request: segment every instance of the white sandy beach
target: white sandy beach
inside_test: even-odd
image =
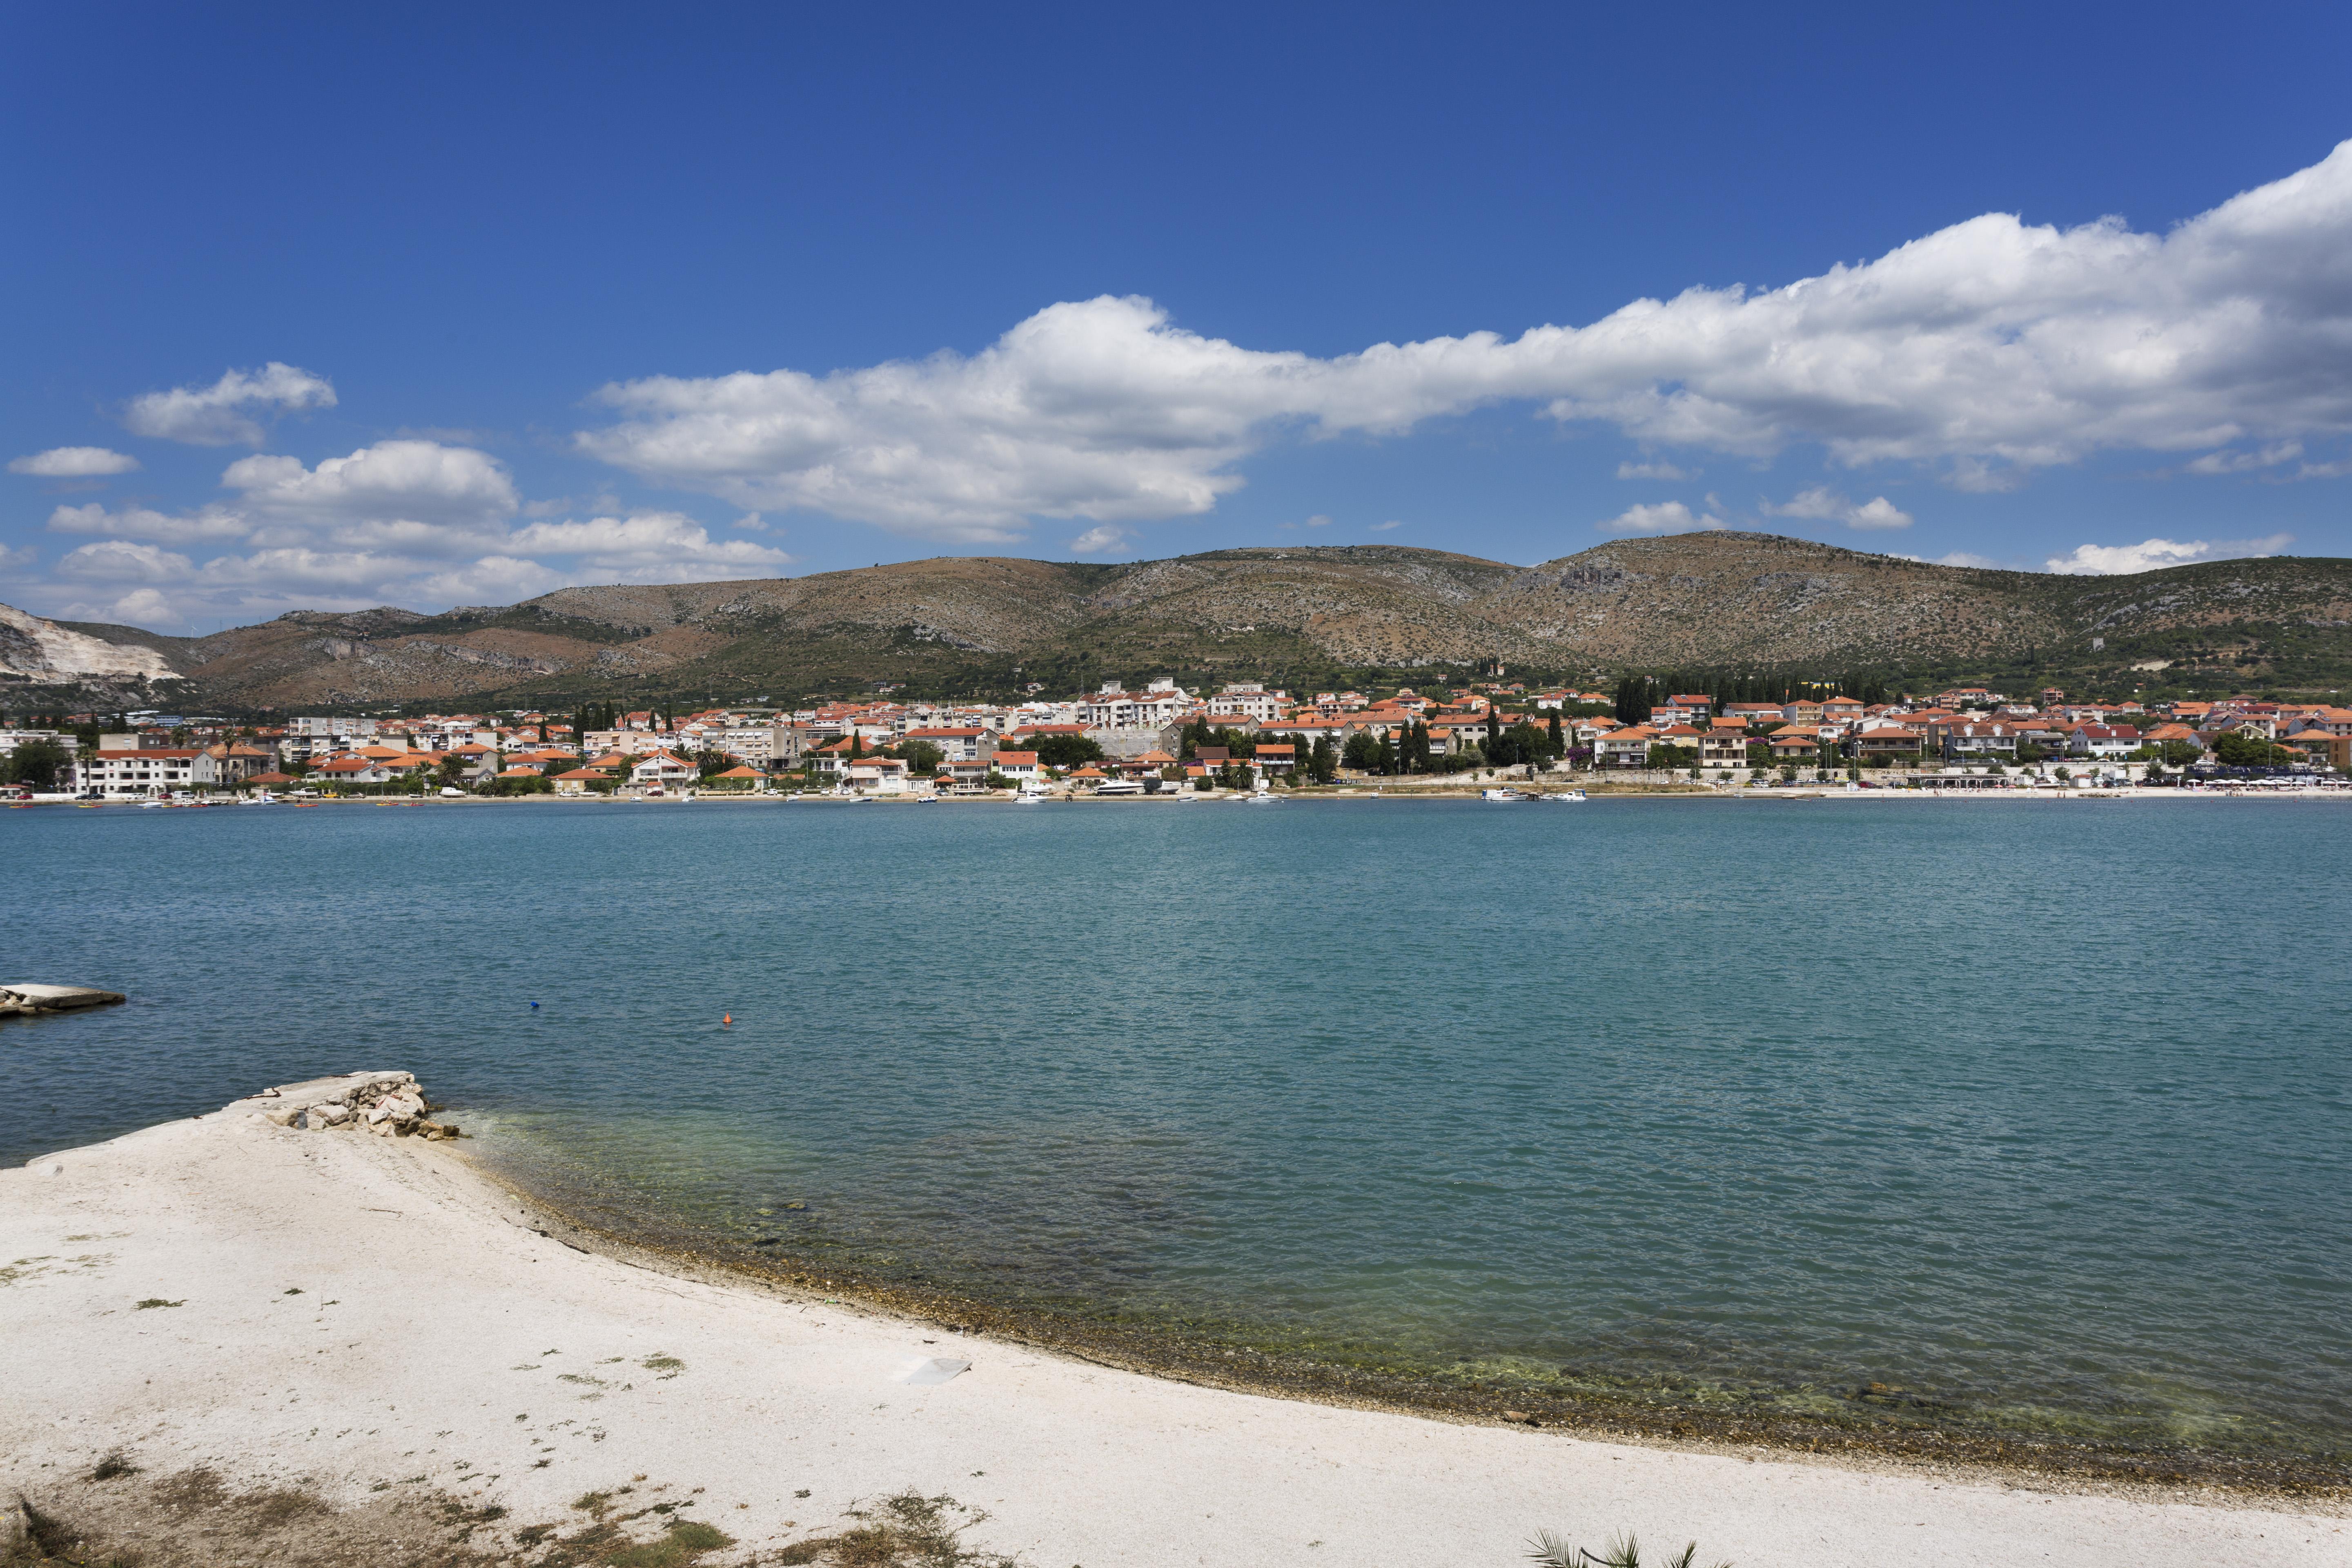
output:
[[[1925,1564],[2340,1565],[2352,1559],[2352,1521],[2335,1505],[2281,1507],[2057,1490],[1991,1478],[1605,1443],[1548,1431],[1473,1426],[1202,1389],[737,1283],[684,1279],[536,1235],[526,1205],[469,1168],[456,1144],[278,1128],[247,1101],[0,1173],[0,1341],[9,1352],[0,1409],[0,1482],[40,1504],[114,1449],[154,1474],[206,1464],[239,1486],[303,1483],[335,1504],[362,1504],[404,1485],[506,1506],[502,1529],[566,1520],[581,1493],[626,1485],[679,1500],[742,1543],[708,1560],[724,1563],[838,1524],[845,1509],[909,1487],[987,1510],[971,1541],[1045,1568],[1170,1564],[1460,1567],[1522,1562],[1528,1536],[1546,1526],[1595,1545],[1623,1530],[1751,1568]],[[933,1387],[897,1381],[910,1363],[930,1356],[969,1359],[971,1370]]]

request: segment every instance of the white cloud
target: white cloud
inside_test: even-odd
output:
[[[2204,477],[2271,468],[2294,460],[2302,455],[2303,446],[2299,441],[2273,443],[2254,452],[2236,451],[2219,451],[2204,455],[2185,465],[2184,471]]]
[[[1897,508],[1883,495],[1858,506],[1826,486],[1803,490],[1785,503],[1759,502],[1759,510],[1768,515],[1840,521],[1851,528],[1864,531],[1910,528],[1916,519]]]
[[[512,533],[506,545],[514,552],[575,557],[582,567],[613,573],[628,581],[671,581],[771,576],[794,561],[787,552],[747,541],[714,541],[703,526],[677,512],[654,512],[562,522],[534,522]]]
[[[395,520],[433,523],[486,523],[512,515],[520,504],[509,478],[496,461],[479,451],[415,439],[384,440],[343,458],[324,459],[310,470],[292,457],[257,455],[235,461],[223,472],[223,485],[243,491],[243,505],[251,511],[273,519],[323,522]]]
[[[1391,520],[1370,525],[1367,531],[1386,531],[1394,530],[1402,525],[1400,520]]]
[[[1934,559],[1934,563],[1945,565],[1988,570],[2000,569],[2000,563],[1991,558],[1966,552],[1953,552]]]
[[[11,473],[42,478],[72,479],[106,477],[136,470],[142,466],[134,458],[100,447],[64,447],[14,459],[6,466]]]
[[[1726,528],[1727,524],[1720,515],[1696,515],[1686,504],[1678,500],[1655,504],[1633,506],[1616,517],[1597,524],[1601,531],[1625,533],[1674,533]]]
[[[298,411],[335,406],[337,398],[327,379],[274,360],[257,372],[228,371],[210,387],[184,387],[142,395],[131,400],[124,411],[122,424],[134,434],[200,446],[260,445],[266,437],[262,426],[246,410]]]
[[[163,550],[157,546],[117,539],[81,545],[65,554],[56,569],[60,576],[97,582],[177,583],[186,580],[195,570],[190,557]]]
[[[1934,466],[1962,489],[1994,489],[2106,448],[2182,452],[2352,430],[2352,141],[2313,167],[2239,196],[2161,235],[2136,232],[2116,218],[2063,230],[1998,213],[1969,219],[1864,262],[1771,289],[1694,288],[1670,300],[1639,300],[1593,324],[1381,345],[1331,359],[1247,349],[1180,330],[1149,300],[1108,298],[1048,306],[982,351],[813,375],[793,371],[615,383],[600,393],[617,422],[577,435],[580,449],[647,478],[768,510],[804,507],[939,540],[1006,542],[1033,516],[1123,521],[1204,512],[1241,483],[1231,465],[1283,432],[1391,434],[1496,401],[1536,400],[1555,419],[1604,421],[1645,445],[1760,456],[1812,441],[1847,468],[1890,460]]]
[[[94,584],[134,583],[157,591],[138,602],[137,624],[179,627],[194,616],[261,618],[293,608],[352,609],[389,602],[435,609],[454,602],[509,602],[571,584],[677,582],[773,576],[794,558],[749,539],[715,540],[703,525],[677,512],[625,512],[573,520],[515,521],[525,510],[504,468],[479,451],[415,439],[389,440],[309,468],[291,457],[255,455],[229,464],[222,479],[235,497],[179,514],[133,507],[111,511],[98,504],[54,509],[48,526],[57,531],[106,536],[69,552],[57,566],[54,584],[78,593]],[[122,620],[127,599],[74,608]],[[162,547],[215,546],[208,558]]]
[[[1617,479],[1669,481],[1683,481],[1692,477],[1687,471],[1673,464],[1660,461],[1622,461],[1615,470]]]
[[[2281,533],[2256,540],[2211,542],[2201,541],[2178,542],[2154,537],[2137,544],[2119,546],[2082,545],[2067,555],[2046,561],[2046,570],[2058,574],[2126,574],[2206,561],[2263,557],[2279,553],[2294,542],[2292,534]]]
[[[1119,526],[1106,524],[1087,531],[1067,542],[1067,548],[1080,555],[1122,552],[1128,548],[1132,531]]]
[[[251,528],[244,515],[215,506],[186,513],[165,513],[136,506],[111,512],[97,502],[76,507],[60,505],[54,510],[47,524],[52,531],[110,534],[119,538],[155,540],[174,544],[245,539]]]

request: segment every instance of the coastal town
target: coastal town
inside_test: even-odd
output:
[[[1291,692],[1248,681],[1198,694],[1164,677],[1130,690],[1118,681],[1071,699],[960,705],[874,698],[793,710],[748,705],[684,712],[592,704],[576,711],[299,716],[267,724],[156,713],[32,715],[0,726],[0,784],[18,804],[44,799],[84,804],[339,798],[382,795],[683,798],[731,795],[942,798],[1238,795],[1260,796],[1318,787],[1471,787],[1531,793],[1563,784],[1668,789],[2239,785],[2341,787],[2352,773],[2352,708],[2253,698],[2163,701],[2077,700],[2053,687],[2022,698],[1972,685],[1870,702],[1830,688],[1807,689],[1775,700],[1728,700],[1706,692],[1650,692],[1637,680],[1614,694],[1491,681],[1435,690]]]

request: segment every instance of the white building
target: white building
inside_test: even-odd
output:
[[[692,784],[698,779],[698,772],[694,766],[666,752],[657,751],[635,763],[630,772],[631,782],[640,786],[659,786],[668,789]]]
[[[184,790],[211,787],[220,781],[220,763],[205,752],[195,749],[153,748],[140,750],[102,751],[81,765],[79,776],[83,793],[94,791],[109,798],[142,798]]]
[[[1244,717],[1263,723],[1272,722],[1285,716],[1293,705],[1286,690],[1268,692],[1260,682],[1229,684],[1209,700],[1208,711],[1213,718]]]
[[[1144,693],[1118,690],[1115,682],[1107,683],[1103,690],[1078,702],[1079,721],[1091,730],[1158,730],[1180,721],[1193,703],[1188,694],[1170,681],[1154,680]]]

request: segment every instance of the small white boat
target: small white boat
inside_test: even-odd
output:
[[[1571,791],[1547,794],[1539,797],[1547,801],[1560,803],[1581,802],[1587,798],[1585,790],[1580,787]]]
[[[1016,797],[1014,804],[1026,805],[1043,804],[1046,797],[1043,794],[1032,793],[1023,793]]]
[[[1488,802],[1515,802],[1522,798],[1517,791],[1507,787],[1495,788],[1490,787],[1482,790],[1480,799]]]
[[[1097,785],[1092,792],[1097,796],[1118,796],[1139,795],[1145,794],[1145,786],[1139,782],[1129,780],[1111,780]]]

